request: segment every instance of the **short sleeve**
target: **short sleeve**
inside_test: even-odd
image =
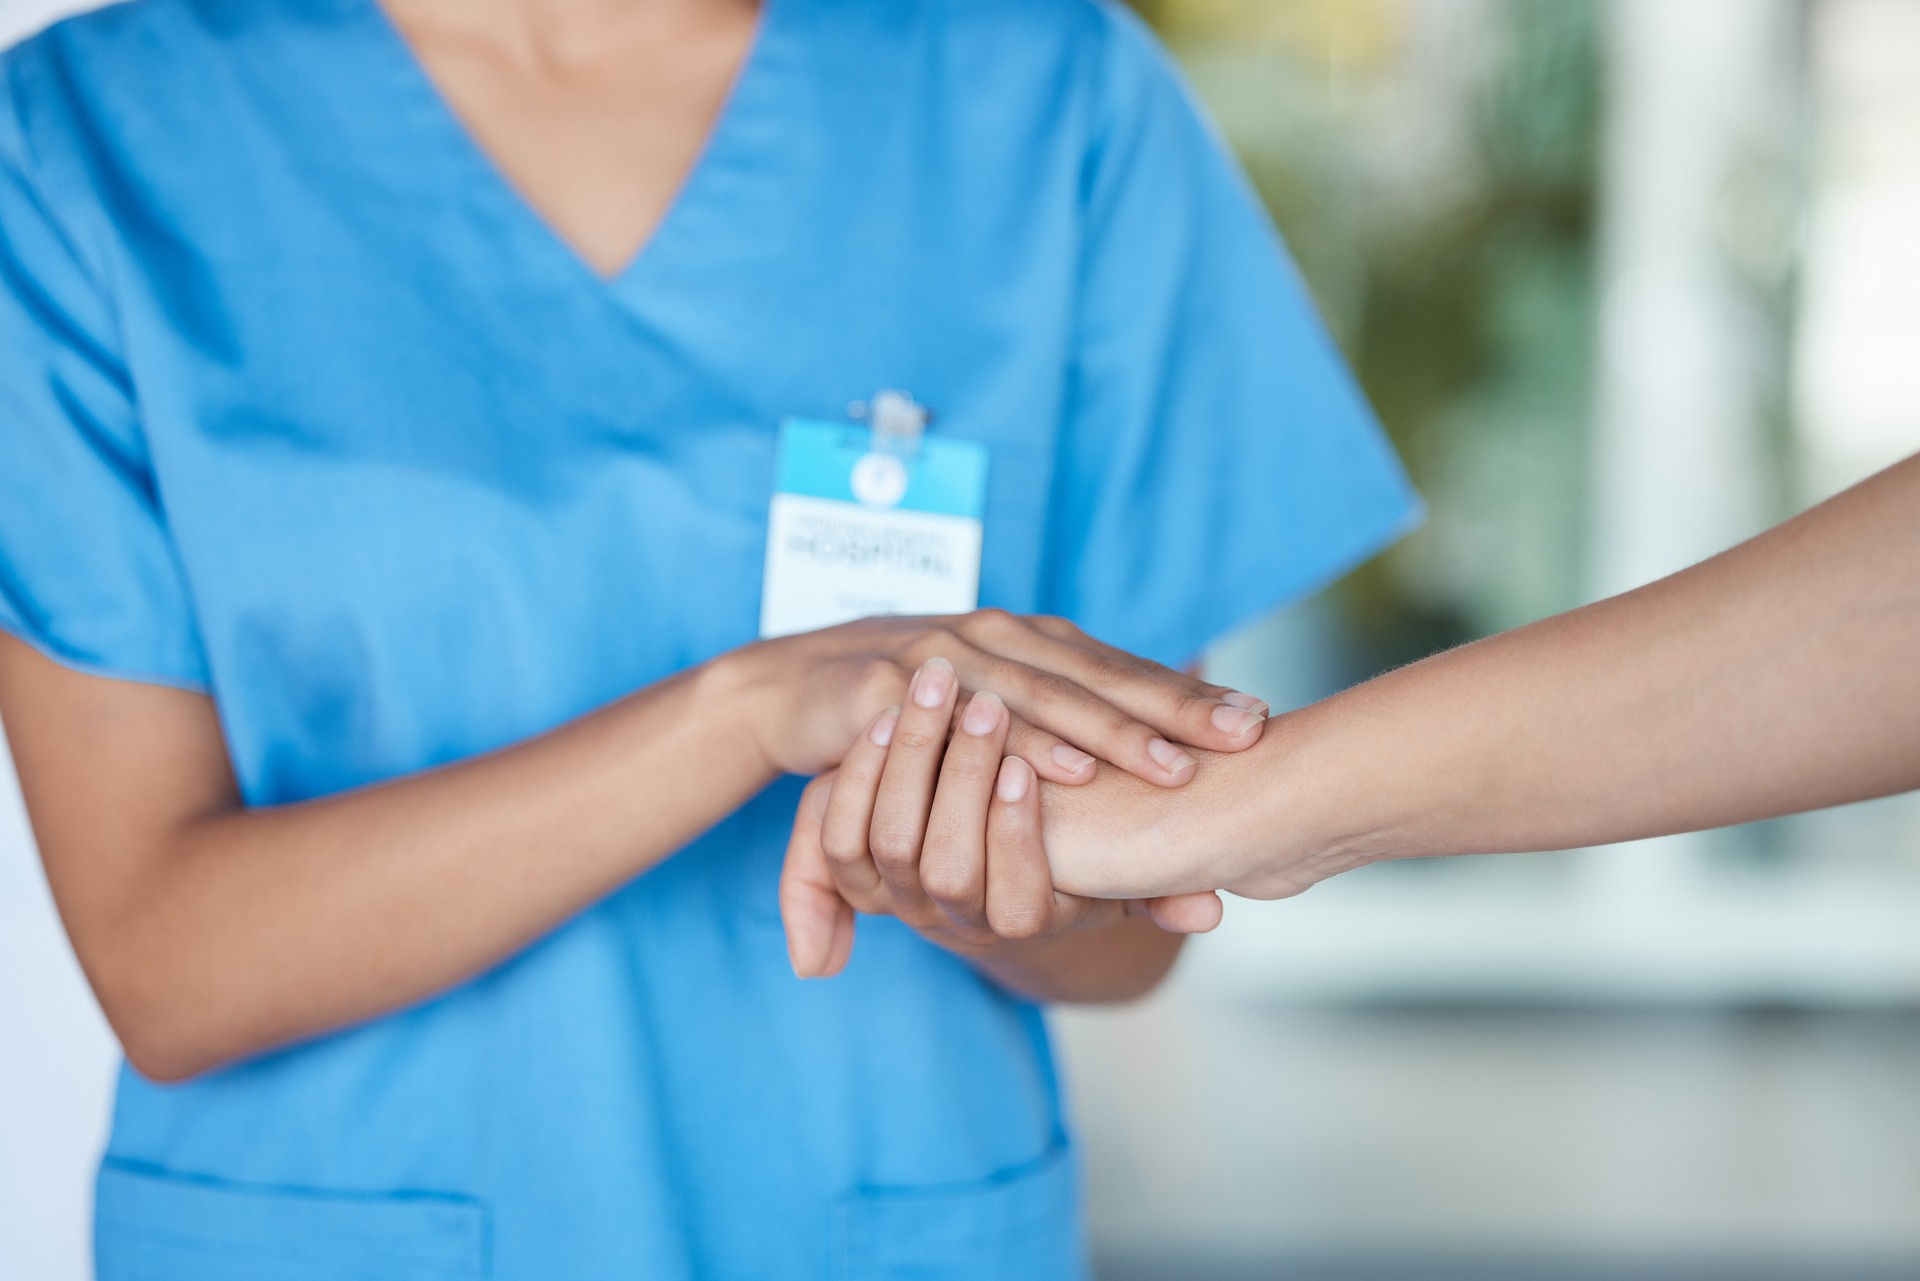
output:
[[[1164,662],[1185,663],[1219,635],[1335,578],[1417,523],[1421,509],[1401,466],[1323,325],[1264,211],[1152,36],[1130,14],[1108,5],[1094,131],[1085,162],[1082,258],[1071,377],[1042,608],[1073,618],[1097,637]]]
[[[128,375],[116,350],[111,309],[55,216],[39,183],[23,118],[16,54],[0,57],[0,331],[0,627],[69,666],[97,673],[200,689],[207,687],[204,659],[178,561],[167,530]]]

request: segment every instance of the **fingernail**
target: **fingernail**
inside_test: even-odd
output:
[[[1234,707],[1253,712],[1264,718],[1270,710],[1270,705],[1266,702],[1248,694],[1235,691],[1221,695],[1221,701]]]
[[[897,706],[886,710],[876,719],[869,731],[870,741],[877,746],[887,747],[890,743],[901,712]]]
[[[916,705],[928,709],[938,708],[945,703],[954,681],[954,669],[948,660],[936,657],[928,660],[919,670],[914,679],[912,697]]]
[[[1263,718],[1254,712],[1223,704],[1214,708],[1211,714],[1211,722],[1219,730],[1233,737],[1243,737],[1263,723]]]
[[[1094,764],[1094,759],[1091,755],[1063,743],[1053,747],[1051,754],[1052,758],[1060,767],[1069,772],[1078,773],[1085,771]]]
[[[1172,744],[1162,739],[1156,738],[1149,742],[1147,750],[1156,762],[1169,773],[1176,774],[1193,767],[1196,763],[1191,757]]]
[[[1004,802],[1013,803],[1023,800],[1028,794],[1033,776],[1031,769],[1024,761],[1016,757],[1009,757],[1004,759],[997,778],[996,789],[997,796]]]
[[[989,691],[978,691],[971,698],[962,720],[962,729],[971,735],[983,736],[992,732],[1000,724],[1002,704],[998,696]]]

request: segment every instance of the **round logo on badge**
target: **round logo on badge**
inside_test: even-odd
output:
[[[893,507],[901,501],[907,490],[909,478],[907,469],[902,460],[891,454],[871,452],[859,459],[852,470],[851,485],[854,496],[864,505],[875,507]]]

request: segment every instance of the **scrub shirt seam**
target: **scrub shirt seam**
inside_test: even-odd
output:
[[[276,1261],[313,1258],[313,1252],[289,1249],[283,1246],[226,1241],[214,1236],[182,1230],[151,1227],[105,1215],[96,1215],[96,1225],[116,1237],[129,1242],[169,1245],[191,1249],[193,1253],[237,1260]],[[382,1264],[394,1262],[438,1271],[450,1267],[472,1270],[479,1269],[483,1276],[489,1263],[484,1249],[462,1245],[457,1250],[468,1257],[452,1262],[443,1253],[378,1250],[378,1258]]]
[[[33,627],[10,608],[0,609],[0,631],[12,636],[46,658],[68,669],[84,675],[162,686],[211,696],[211,687],[200,675],[188,676],[179,674],[175,666],[183,668],[190,664],[130,664],[123,666],[84,657],[76,653],[46,630]]]

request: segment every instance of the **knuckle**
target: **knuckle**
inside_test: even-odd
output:
[[[883,771],[886,757],[885,749],[874,747],[869,743],[863,745],[866,750],[853,751],[841,764],[839,771],[845,785],[858,792],[869,792]]]
[[[1184,690],[1176,696],[1176,714],[1184,719],[1190,719],[1209,724],[1213,708],[1219,702],[1216,697],[1202,688]]]
[[[918,835],[894,825],[876,825],[870,834],[868,843],[874,861],[882,868],[896,871],[911,867],[918,856]]]
[[[1119,709],[1108,705],[1099,709],[1098,730],[1107,744],[1130,744],[1144,751],[1146,740],[1152,736],[1151,729]]]
[[[1053,672],[1035,669],[1031,672],[1028,679],[1028,697],[1041,704],[1056,704],[1077,701],[1088,693],[1084,687],[1065,677]]]
[[[965,630],[967,615],[950,618],[927,619],[914,629],[909,647],[914,652],[916,663],[931,657],[947,655]]]
[[[1088,662],[1088,678],[1092,687],[1103,691],[1117,689],[1138,680],[1139,672],[1130,660],[1117,655],[1102,653],[1090,656]]]
[[[974,903],[984,887],[981,879],[965,864],[953,860],[928,861],[921,869],[922,885],[929,897],[951,910],[965,908]]]
[[[1010,611],[999,607],[983,607],[965,615],[960,624],[960,629],[964,635],[968,633],[984,637],[1003,635],[1018,626],[1018,619]]]
[[[963,739],[958,739],[946,758],[941,773],[942,784],[953,783],[964,785],[976,784],[991,773],[997,773],[999,766],[999,753],[982,750],[960,750],[967,741]]]
[[[858,681],[858,693],[862,706],[880,709],[901,701],[907,682],[907,673],[896,659],[890,656],[869,659]]]
[[[1038,742],[1042,737],[1042,732],[1035,729],[1030,725],[1015,718],[1009,725],[1005,741],[1005,752],[1009,754],[1022,754],[1036,746],[1045,745]]]
[[[941,629],[930,627],[921,627],[915,629],[904,638],[892,659],[902,673],[904,681],[906,675],[936,653],[945,634]]]
[[[863,861],[869,856],[866,849],[847,839],[841,834],[824,834],[821,844],[822,850],[830,864],[841,867],[853,866]]]
[[[1063,741],[1054,735],[1018,718],[1010,718],[1005,754],[1028,755],[1040,754],[1050,750],[1052,746]],[[993,768],[999,768],[996,761]]]

